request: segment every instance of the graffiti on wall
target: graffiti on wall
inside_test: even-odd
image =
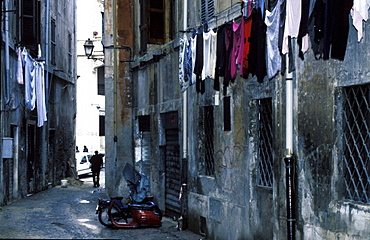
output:
[[[244,142],[245,138],[245,134],[244,127],[242,127],[238,130],[235,140],[236,138],[235,144],[230,146],[226,146],[225,148],[219,150],[215,153],[215,157],[216,163],[218,163],[217,167],[216,172],[218,179],[217,183],[224,191],[231,192],[236,192],[237,183],[236,174],[235,174],[238,169],[238,163],[240,163],[240,159],[242,158],[242,154],[246,151],[245,143]]]

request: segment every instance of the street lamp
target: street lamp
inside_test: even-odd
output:
[[[92,55],[94,47],[93,43],[90,39],[89,37],[88,40],[86,40],[84,45],[82,46],[84,46],[85,54],[88,58],[89,60]]]
[[[95,47],[93,43],[90,39],[89,37],[88,40],[86,40],[84,45],[82,46],[84,46],[85,54],[86,55],[88,59],[93,59],[94,61],[98,60],[104,62],[104,58],[96,58],[92,57],[94,48]]]

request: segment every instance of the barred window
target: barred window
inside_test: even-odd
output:
[[[257,184],[260,186],[269,187],[273,187],[273,142],[272,119],[272,100],[273,99],[269,98],[257,100],[258,114],[257,113],[258,135],[258,152],[257,159],[258,163],[257,176]]]
[[[344,93],[343,113],[343,147],[344,181],[346,188],[346,193],[345,198],[354,201],[366,203],[370,203],[370,178],[369,176],[370,168],[370,108],[369,104],[370,98],[370,85],[361,85],[359,86],[353,86],[344,88],[343,95]]]
[[[214,175],[215,171],[214,142],[214,112],[213,106],[203,106],[199,108],[199,124],[201,131],[199,131],[199,164],[199,173],[203,175],[212,176]]]
[[[206,175],[213,175],[214,173],[214,141],[213,137],[214,125],[213,106],[208,106],[204,107],[205,114],[204,115],[205,140],[204,144],[205,148],[205,157],[206,171]]]

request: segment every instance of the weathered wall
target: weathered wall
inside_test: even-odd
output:
[[[106,109],[106,176],[107,193],[111,196],[124,196],[128,194],[127,184],[122,175],[122,171],[126,163],[133,163],[133,140],[132,135],[133,131],[132,120],[132,80],[131,73],[128,69],[128,65],[132,58],[131,52],[133,49],[133,24],[133,4],[131,0],[117,1],[116,0],[105,1],[105,30],[103,43],[105,49]]]
[[[20,14],[13,2],[9,1],[9,9],[16,9],[15,13],[9,12],[9,42],[10,64],[8,78],[5,78],[5,64],[1,64],[1,92],[4,92],[5,80],[9,85],[9,101],[1,101],[1,137],[12,137],[13,147],[12,151],[13,157],[0,161],[6,165],[0,165],[1,170],[4,166],[7,171],[1,171],[0,188],[0,205],[25,197],[30,194],[44,190],[51,186],[59,184],[61,179],[73,175],[69,161],[74,159],[75,131],[75,116],[76,112],[75,103],[76,60],[75,53],[75,0],[66,1],[48,1],[48,7],[45,1],[40,1],[40,42],[41,58],[36,60],[45,62],[45,76],[44,80],[48,121],[41,127],[37,127],[37,109],[31,111],[25,108],[24,85],[18,84],[15,77],[17,63],[16,48],[20,41],[17,22]],[[50,50],[51,17],[56,21],[55,37],[56,51],[54,57]],[[1,48],[1,62],[4,63],[6,57],[4,48]],[[2,17],[2,29],[4,29],[4,22]],[[51,55],[53,59],[55,64],[51,64]],[[3,30],[3,36],[2,40],[5,41]]]
[[[343,179],[343,146],[341,142],[342,136],[342,122],[341,107],[343,100],[341,93],[341,87],[367,83],[369,82],[369,52],[368,48],[369,30],[369,24],[364,22],[364,37],[361,42],[357,42],[357,31],[351,25],[346,54],[344,61],[332,60],[315,60],[310,50],[305,56],[305,61],[295,59],[298,67],[296,72],[295,109],[296,114],[295,127],[297,132],[296,136],[298,184],[298,236],[302,239],[368,239],[370,234],[363,224],[367,222],[370,216],[370,209],[364,204],[357,204],[343,200],[346,189]]]
[[[182,214],[187,218],[188,227],[195,232],[201,233],[212,239],[286,239],[286,203],[285,164],[283,160],[285,156],[285,78],[279,75],[272,79],[259,84],[253,76],[246,79],[238,77],[228,89],[227,96],[231,97],[231,131],[223,131],[223,123],[224,97],[221,92],[219,106],[214,101],[213,80],[206,79],[206,91],[203,95],[196,92],[195,86],[190,86],[184,95],[181,91],[178,81],[179,38],[185,33],[179,33],[174,41],[163,45],[149,46],[147,55],[139,55],[140,37],[139,27],[132,32],[135,37],[134,62],[130,64],[133,90],[132,94],[133,102],[132,114],[134,135],[138,133],[137,117],[150,115],[151,141],[151,190],[162,210],[165,206],[165,183],[164,158],[165,134],[162,114],[175,111],[178,115],[180,153],[186,153],[181,163],[187,162],[187,185],[184,190]],[[343,62],[335,60],[315,60],[311,50],[305,54],[305,60],[294,57],[297,69],[294,73],[294,154],[295,162],[296,211],[297,239],[365,239],[369,237],[369,233],[365,226],[369,218],[369,210],[366,204],[355,204],[344,200],[341,161],[340,127],[338,121],[341,116],[337,111],[341,100],[341,87],[354,84],[367,83],[369,74],[368,23],[365,27],[366,34],[361,43],[357,43],[356,31],[351,27],[346,58]],[[272,98],[273,140],[273,187],[262,187],[257,185],[258,147],[259,139],[257,135],[258,113],[256,99]],[[204,147],[203,110],[204,106],[212,106],[214,117],[214,174],[204,175]],[[216,9],[219,14],[217,19],[209,22],[211,29],[240,15],[240,7],[219,1]],[[188,25],[190,30],[199,24],[197,11],[191,11],[199,8],[195,2],[188,10]],[[179,32],[183,24],[181,6],[178,6],[177,16]],[[135,4],[134,27],[139,21],[140,6]],[[113,89],[111,74],[107,79],[107,86]],[[124,127],[119,125],[117,135],[123,134]],[[153,55],[159,55],[159,60],[154,60]],[[185,95],[187,99],[185,107],[183,100]],[[128,161],[133,161],[133,156],[129,156]],[[118,112],[124,106],[118,105]],[[187,133],[186,140],[181,138]],[[109,7],[112,1],[106,1]],[[111,168],[112,176],[115,169]]]

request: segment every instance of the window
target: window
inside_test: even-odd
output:
[[[224,99],[224,131],[230,131],[231,129],[231,100],[230,96],[225,96]]]
[[[142,116],[138,116],[138,132],[135,132],[135,167],[141,172],[148,175],[149,177],[151,167],[150,163],[151,155],[151,144],[150,119],[150,115],[146,115]]]
[[[170,41],[174,39],[175,35],[175,28],[174,9],[174,1],[170,0],[140,0],[141,13],[140,26],[141,44],[141,48],[140,53],[145,54],[147,50],[147,44],[163,44]]]
[[[38,46],[40,43],[40,30],[41,26],[40,17],[40,1],[36,0],[20,0],[20,24],[21,39],[20,40],[21,44],[30,50],[30,55],[37,58],[38,52]]]
[[[215,11],[214,0],[201,0],[201,20],[202,22],[207,21],[209,21],[215,15]]]
[[[100,115],[99,118],[99,136],[105,136],[105,115]]]
[[[257,157],[258,165],[257,184],[260,186],[269,187],[273,187],[273,142],[272,119],[272,102],[271,98],[257,100],[257,104],[258,110],[257,118],[258,134],[257,138],[258,142],[258,153]]]
[[[71,74],[72,74],[72,34],[70,33],[68,33],[68,73]]]
[[[104,66],[102,66],[97,68],[97,79],[98,89],[97,87],[98,91],[98,95],[105,95],[105,79],[104,74],[105,76],[105,71]]]
[[[51,64],[54,65],[57,63],[55,62],[56,56],[56,23],[55,19],[51,19],[51,24],[50,28],[51,34],[50,39],[51,43],[50,48],[50,54]]]
[[[139,131],[150,131],[150,116],[148,115],[144,115],[146,116],[140,116],[138,117],[139,123]]]
[[[351,200],[366,203],[370,203],[370,134],[370,85],[362,85],[358,86],[345,87],[343,92],[344,96],[343,111],[343,147],[344,181],[346,188],[346,193],[345,198]]]

